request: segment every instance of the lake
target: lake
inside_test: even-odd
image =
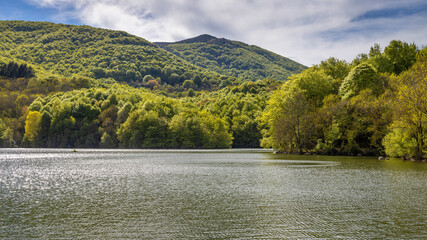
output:
[[[371,157],[307,156],[295,155],[275,155],[265,150],[116,150],[70,149],[0,149],[0,238],[97,239],[125,238],[138,239],[313,239],[318,238],[369,239],[427,239],[427,164],[396,159],[381,161]]]

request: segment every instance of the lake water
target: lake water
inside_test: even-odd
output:
[[[256,150],[198,151],[102,150],[38,149],[0,149],[0,238],[95,239],[127,238],[136,239],[313,239],[317,238],[350,239],[427,239],[427,164],[396,159],[381,161],[367,157],[341,157],[319,156],[273,155],[270,151]]]

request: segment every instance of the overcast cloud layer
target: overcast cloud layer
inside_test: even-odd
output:
[[[123,30],[151,41],[175,41],[196,36],[205,33],[260,46],[309,66],[331,56],[350,61],[359,53],[368,52],[373,43],[379,43],[383,48],[393,39],[414,42],[420,46],[427,44],[427,3],[423,0],[409,0],[405,1],[389,0],[228,0],[70,0],[26,0],[36,8],[55,9],[57,13],[52,18],[66,23],[78,21],[82,24],[111,29]]]

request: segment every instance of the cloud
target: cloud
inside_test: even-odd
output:
[[[166,32],[163,28],[161,24],[154,20],[149,19],[142,14],[132,14],[131,9],[127,9],[118,5],[109,4],[105,3],[94,3],[96,4],[91,4],[82,9],[80,18],[82,22],[89,25],[102,27],[125,31],[130,32],[136,35],[143,36],[149,36],[152,38],[161,38],[166,36],[161,32]]]
[[[402,18],[411,16],[418,15],[426,17],[427,15],[427,4],[422,4],[424,5],[412,6],[407,6],[391,8],[379,9],[368,11],[361,15],[351,20],[353,22],[366,20],[371,19],[390,18],[388,19],[398,18]]]
[[[419,44],[426,44],[427,34],[427,15],[424,11],[427,7],[423,0],[409,0],[405,1],[393,0],[349,0],[345,1],[339,0],[228,0],[203,1],[199,0],[28,0],[42,8],[55,8],[66,17],[71,16],[78,19],[81,23],[98,27],[123,30],[142,37],[150,41],[176,41],[206,33],[217,36],[254,44],[288,57],[307,65],[315,64],[331,56],[351,61],[359,53],[368,51],[375,42],[384,46],[394,39],[398,39]]]

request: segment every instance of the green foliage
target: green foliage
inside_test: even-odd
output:
[[[1,118],[0,120],[0,147],[3,147],[4,146],[3,141],[4,141],[3,138],[4,135],[7,129],[8,129],[2,120]]]
[[[149,75],[168,85],[174,86],[178,89],[185,80],[199,77],[207,79],[204,86],[200,84],[199,88],[212,89],[218,88],[221,78],[230,78],[194,65],[170,53],[143,39],[124,32],[95,28],[87,26],[77,26],[39,22],[7,21],[0,21],[0,29],[2,33],[0,37],[0,52],[3,57],[10,60],[28,62],[37,66],[36,72],[39,76],[46,77],[50,72],[60,76],[69,77],[77,75],[98,79],[112,78],[117,81],[126,83],[133,86],[138,86],[142,82],[146,83],[151,79],[144,77]],[[29,72],[25,77],[32,77]],[[16,74],[10,77],[20,77]]]
[[[285,85],[289,85],[290,88],[293,88],[290,85],[295,85],[299,89],[301,89],[306,99],[313,102],[318,105],[322,102],[323,98],[330,94],[334,93],[334,87],[333,85],[334,81],[331,76],[326,74],[323,70],[315,68],[310,68],[305,70],[299,74],[292,76],[289,80]]]
[[[37,98],[30,107],[32,110],[25,114],[25,132],[23,142],[29,146],[38,147],[96,147],[113,148],[117,147],[130,148],[225,148],[231,147],[232,139],[227,122],[205,111],[199,111],[196,106],[189,104],[185,105],[178,101],[122,85],[116,84],[109,89],[101,88],[93,88],[77,90],[49,95],[43,98]],[[1,139],[4,146],[7,141],[7,136]],[[2,126],[1,131],[3,136],[7,130]]]
[[[193,89],[191,87],[187,92],[187,96],[190,97],[194,97],[195,95],[195,93]]]
[[[369,54],[360,54],[353,62],[351,72],[350,65],[332,58],[310,68],[294,76],[272,95],[268,105],[262,116],[263,131],[262,146],[267,147],[272,147],[285,152],[314,152],[322,154],[346,154],[351,155],[360,154],[369,155],[387,154],[391,156],[401,156],[407,158],[424,159],[427,151],[427,81],[427,56],[424,49],[417,53],[415,45],[393,40],[383,54],[379,45],[374,45]]]
[[[184,87],[182,88],[189,89],[191,88],[194,87],[194,82],[191,80],[185,80],[182,86]]]
[[[265,113],[262,118],[262,122],[266,127],[263,131],[264,137],[261,142],[261,146],[266,147],[271,147],[279,150],[283,152],[296,152],[301,153],[314,147],[316,139],[314,129],[314,120],[315,112],[313,111],[313,107],[308,101],[303,92],[298,86],[286,84],[276,92],[269,101],[269,105]]]
[[[16,145],[16,143],[14,139],[14,133],[12,129],[10,128],[6,128],[6,129],[3,133],[1,137],[2,148],[3,147],[15,147]]]
[[[27,142],[34,146],[36,146],[37,145],[36,140],[39,134],[41,128],[41,124],[40,126],[42,116],[41,116],[40,112],[36,111],[30,111],[27,115],[25,123],[25,129],[24,142]]]
[[[397,157],[401,156],[404,157],[413,156],[417,150],[417,140],[413,137],[411,133],[403,128],[394,127],[391,132],[387,134],[383,140],[383,146],[384,144],[386,154],[390,156]]]
[[[331,57],[326,60],[322,61],[319,65],[312,66],[315,68],[318,68],[324,71],[324,73],[332,77],[333,81],[334,93],[337,94],[340,86],[345,77],[347,76],[351,69],[350,65],[345,61],[341,60]]]
[[[344,80],[339,90],[339,94],[341,95],[343,99],[348,99],[358,94],[360,91],[368,88],[372,90],[374,94],[379,95],[384,91],[384,86],[378,73],[372,65],[365,63],[361,63],[352,69],[348,75]]]
[[[374,45],[368,54],[360,54],[352,63],[330,58],[308,69],[294,62],[256,47],[237,42],[205,36],[176,43],[159,45],[190,62],[188,62],[142,39],[123,32],[80,26],[18,21],[0,21],[0,105],[0,147],[26,146],[39,147],[169,148],[207,148],[256,147],[272,147],[285,152],[316,152],[322,154],[385,154],[425,160],[427,149],[427,59],[426,49],[419,51],[414,45],[394,40],[382,51],[378,44]],[[292,73],[296,73],[281,88],[277,80],[286,80]],[[138,89],[126,85],[149,88],[150,90]],[[196,63],[211,71],[188,63]],[[180,96],[178,100],[164,96]],[[243,82],[239,78],[252,81]]]
[[[33,68],[24,64],[19,64],[12,61],[7,64],[4,64],[0,65],[0,76],[3,76],[13,78],[28,78],[35,77],[35,74]]]
[[[126,122],[122,125],[118,131],[118,138],[122,147],[131,148],[165,148],[170,147],[170,134],[168,130],[168,119],[164,116],[160,117],[158,112],[152,110],[148,111],[144,109],[140,109],[132,112]]]
[[[231,146],[232,140],[231,134],[228,133],[228,126],[226,122],[207,113],[208,112],[190,111],[186,110],[174,116],[171,121],[170,125],[170,129],[173,135],[173,145],[177,148],[227,148]]]
[[[278,81],[264,79],[266,80],[251,82],[246,82],[238,86],[232,87],[228,87],[219,91],[206,94],[200,94],[193,98],[182,99],[186,102],[191,102],[197,105],[200,110],[208,112],[227,121],[232,135],[233,141],[232,147],[237,148],[256,148],[260,147],[261,132],[260,120],[259,118],[266,106],[267,100],[271,94],[280,84]]]
[[[116,144],[112,137],[106,132],[104,132],[101,138],[100,145],[100,147],[105,148],[112,148],[116,147]]]
[[[393,156],[414,157],[417,159],[423,159],[427,153],[427,65],[427,58],[420,58],[408,71],[403,73],[398,77],[393,79],[391,84],[395,91],[393,96],[390,100],[394,111],[393,123],[391,127],[392,130],[384,141],[387,153]],[[407,144],[401,142],[407,139]]]
[[[384,54],[389,58],[393,67],[393,71],[395,74],[399,74],[404,71],[408,70],[416,61],[417,46],[414,43],[410,44],[397,40],[393,40],[384,50]]]
[[[25,122],[28,111],[34,111],[41,112],[44,105],[43,97],[50,93],[65,91],[93,86],[99,84],[95,81],[84,77],[60,78],[52,76],[45,78],[18,78],[0,77],[0,117],[9,128],[8,136],[10,145],[21,145],[25,130]],[[40,139],[35,140],[39,141]]]
[[[286,81],[288,77],[305,69],[306,67],[287,58],[258,47],[245,44],[241,42],[220,39],[207,35],[203,35],[198,37],[173,43],[156,43],[157,45],[194,64],[202,67],[225,75],[234,77],[249,81],[254,81],[266,78],[270,78],[282,81]]]

